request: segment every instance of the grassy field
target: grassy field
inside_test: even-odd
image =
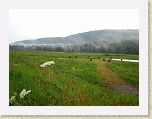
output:
[[[114,61],[110,63],[107,63],[107,66],[113,70],[113,71],[117,73],[124,79],[128,82],[139,88],[139,63],[133,62],[122,62]]]
[[[24,51],[10,50],[9,57],[9,89],[10,105],[17,106],[78,106],[139,106],[139,96],[131,94],[123,93],[119,93],[106,87],[102,78],[100,75],[100,71],[97,67],[96,61],[99,62],[104,62],[100,59],[97,57],[103,58],[107,58],[111,57],[114,58],[137,59],[140,57],[136,55],[125,55],[121,54],[119,55],[107,54],[109,55],[98,53],[68,53],[48,52],[28,51]],[[139,74],[139,67],[137,63],[136,64],[112,61],[112,62],[106,64],[109,69],[113,71],[120,76],[125,80],[137,86],[138,86]],[[49,61],[53,61],[56,63],[46,67],[40,67],[40,65]],[[24,89],[30,92],[22,98],[20,96],[23,89]],[[90,61],[89,56],[93,58],[92,62]],[[133,66],[135,71],[132,73]]]

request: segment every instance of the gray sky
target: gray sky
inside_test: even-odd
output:
[[[137,9],[10,9],[9,12],[9,43],[29,39],[34,39],[44,37],[65,37],[69,35],[75,34],[88,31],[106,29],[139,29],[139,10]]]

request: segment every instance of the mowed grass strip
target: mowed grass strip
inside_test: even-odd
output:
[[[104,84],[127,84],[118,74],[113,71],[108,67],[107,66],[107,62],[109,65],[109,62],[105,61],[97,60],[93,60],[97,66],[97,71],[102,80]]]
[[[114,61],[110,62],[112,63],[107,63],[107,66],[115,72],[127,82],[128,82],[139,88],[139,63],[135,62],[126,62]]]
[[[114,91],[109,89],[103,85],[103,81],[97,72],[96,64],[94,62],[90,62],[87,57],[82,61],[82,54],[76,54],[72,53],[73,56],[78,55],[78,58],[67,58],[68,55],[63,53],[41,52],[24,51],[10,51],[9,68],[9,97],[16,96],[16,98],[14,102],[9,105],[18,106],[69,106],[113,106],[126,105],[135,106],[139,106],[139,100],[138,96],[126,94],[118,93]],[[22,99],[20,99],[19,93],[24,89],[32,91]],[[48,61],[54,61],[55,64],[44,68],[40,67],[40,63],[41,64]],[[89,55],[86,52],[85,56]]]

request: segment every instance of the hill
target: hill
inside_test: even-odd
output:
[[[9,44],[12,45],[18,45],[26,47],[27,46],[40,46],[44,45],[55,46],[60,46],[75,45],[83,44],[91,42],[101,42],[105,41],[112,42],[118,42],[124,40],[139,40],[139,30],[133,30],[130,29],[126,30],[98,30],[86,32],[75,34],[65,37],[50,37],[40,38],[32,40],[27,40],[19,41]]]

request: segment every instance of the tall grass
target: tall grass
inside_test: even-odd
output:
[[[137,87],[139,87],[139,63],[135,62],[125,62],[115,61],[110,62],[112,63],[107,63],[107,66],[113,70],[113,71],[117,73],[124,79],[132,84]]]
[[[16,96],[16,98],[14,102],[9,105],[20,106],[65,106],[69,105],[70,106],[85,106],[83,105],[92,106],[111,106],[115,105],[117,106],[122,105],[126,105],[135,106],[139,105],[139,101],[138,96],[134,95],[118,93],[103,86],[102,79],[98,75],[96,69],[96,65],[88,60],[87,59],[91,54],[83,53],[62,53],[44,52],[22,51],[15,51],[10,50],[9,69],[9,97]],[[19,94],[24,89],[32,91],[22,99],[20,99]],[[48,61],[54,61],[55,64],[44,68],[40,67],[41,64]],[[99,54],[92,54],[96,58]],[[69,55],[73,57],[73,58],[68,58]],[[83,58],[87,60],[78,60]],[[76,54],[79,58],[75,58]],[[63,59],[57,59],[61,57]]]

